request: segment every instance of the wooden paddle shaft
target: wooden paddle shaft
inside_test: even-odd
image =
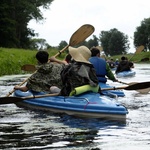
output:
[[[0,104],[7,104],[20,102],[24,100],[33,99],[34,100],[36,98],[40,98],[54,96],[58,96],[59,93],[55,93],[53,94],[39,95],[35,96],[21,97],[0,97]]]
[[[100,89],[103,91],[108,90],[113,90],[124,89],[128,87],[129,86],[123,86],[121,87],[116,87],[108,88],[104,88]]]
[[[56,57],[61,54],[61,53],[67,49],[68,49],[69,45],[68,45],[61,50],[55,55],[53,56]]]
[[[8,97],[16,90],[14,89],[5,96]],[[19,86],[22,86],[28,79],[29,78],[25,79],[21,84],[20,82]]]
[[[148,88],[150,88],[150,82],[140,82],[142,83],[137,83],[127,86],[117,87],[107,88],[103,88],[100,90],[115,90],[119,89],[130,90],[138,90]]]

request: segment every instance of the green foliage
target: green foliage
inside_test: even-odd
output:
[[[90,47],[95,47],[99,45],[98,41],[100,40],[95,36],[97,35],[93,35],[93,39],[89,39],[87,43],[87,47],[92,48]]]
[[[49,55],[49,57],[54,56],[57,52],[58,54],[60,50],[57,50],[53,48],[54,49],[48,49]],[[65,51],[58,56],[57,57],[58,59],[63,60],[68,53],[66,49]]]
[[[0,75],[4,75],[17,74],[22,73],[21,68],[24,64],[30,64],[28,63],[35,64],[36,62],[35,55],[37,51],[26,50],[18,49],[12,49],[0,48],[0,64],[1,68],[0,71]]]
[[[37,60],[36,60],[35,56],[37,52],[37,50],[30,50],[20,49],[16,49],[0,48],[0,68],[1,66],[0,72],[0,76],[5,75],[20,74],[24,74],[29,72],[22,71],[21,68],[23,65],[28,64],[36,65],[37,64]],[[143,58],[149,58],[150,60],[150,52],[142,52],[140,53],[135,55],[132,59],[132,61],[136,62],[140,62]],[[48,49],[49,57],[53,56],[60,51],[54,49]],[[58,59],[63,60],[67,54],[67,51],[65,51],[57,57]],[[119,58],[120,59],[122,55],[118,55],[111,57],[115,60],[117,58]],[[126,54],[125,56],[129,59],[131,58],[133,54]]]
[[[141,23],[141,25],[137,27],[135,32],[134,33],[134,43],[135,47],[137,47],[141,45],[142,45],[146,48],[144,49],[147,50],[149,49],[150,51],[150,18],[146,18],[148,19],[144,19]]]
[[[34,19],[37,21],[43,20],[42,11],[41,13],[40,7],[44,7],[42,8],[47,9],[49,8],[49,6],[53,0],[8,0],[1,0],[0,3],[0,46],[2,47],[15,48],[13,47],[22,48],[29,48],[30,44],[30,38],[34,36],[35,36],[34,30],[32,30],[27,27],[30,20]]]
[[[103,46],[103,50],[107,56],[108,55],[114,56],[112,55],[126,54],[129,48],[129,45],[128,36],[114,28],[114,29],[109,30],[111,31],[101,31],[99,38],[102,48]]]
[[[99,41],[98,43],[99,39],[95,36],[97,35],[93,35],[92,39],[87,40],[82,42],[76,46],[74,47],[77,47],[83,45],[87,46],[89,49],[94,46],[95,47],[99,45]]]
[[[122,56],[124,56],[128,58],[128,60],[139,63],[143,62],[142,61],[142,59],[147,58],[149,59],[149,61],[145,61],[145,63],[150,63],[150,52],[142,52],[135,54],[136,53],[131,54],[119,55],[112,56],[111,58],[115,59],[113,60],[119,59],[120,60]]]
[[[59,51],[60,50],[67,46],[69,44],[65,41],[61,41],[58,47]]]
[[[45,39],[40,39],[34,38],[30,40],[30,49],[36,50],[35,49],[37,50],[41,50],[48,49],[50,46],[48,43],[47,44]]]
[[[21,70],[21,67],[26,64],[31,64],[35,65],[37,64],[37,60],[36,60],[35,56],[37,52],[37,50],[33,50],[17,49],[12,49],[4,48],[0,48],[0,76],[5,75],[17,74],[28,73]],[[49,57],[54,56],[58,51],[55,49],[48,49]],[[67,54],[68,53],[64,52],[59,56],[56,58],[63,60]]]

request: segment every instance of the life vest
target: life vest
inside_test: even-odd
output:
[[[96,56],[92,57],[88,60],[93,64],[93,65],[96,71],[96,74],[99,81],[100,82],[106,83],[107,81],[106,77],[104,76],[107,74],[106,71],[106,61],[101,58],[100,58]]]

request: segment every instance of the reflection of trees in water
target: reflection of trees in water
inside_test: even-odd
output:
[[[8,117],[8,115],[11,119],[13,117],[18,121],[16,122],[3,123],[3,126],[0,126],[0,131],[4,132],[2,137],[1,135],[0,147],[2,148],[6,147],[9,148],[13,147],[14,148],[20,148],[43,147],[53,147],[57,148],[64,147],[75,147],[77,146],[84,149],[84,147],[93,147],[93,143],[92,145],[94,139],[101,136],[101,134],[98,134],[99,131],[108,129],[113,128],[121,128],[125,126],[125,124],[123,123],[118,122],[114,121],[109,121],[98,119],[87,119],[79,118],[67,115],[58,115],[48,112],[41,111],[35,110],[37,111],[22,109],[24,108],[17,108],[16,111],[12,109],[8,110],[4,113],[3,112],[3,117]]]

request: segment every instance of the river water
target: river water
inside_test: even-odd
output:
[[[132,149],[139,150],[150,150],[150,92],[146,94],[142,94],[136,91],[130,91],[124,90],[126,96],[124,97],[118,98],[118,101],[123,104],[128,108],[129,113],[127,116],[126,122],[122,122],[112,121],[97,119],[86,119],[74,117],[67,115],[58,115],[49,112],[30,110],[23,108],[19,108],[14,104],[0,105],[0,150],[36,150],[40,149],[53,150],[115,150],[128,150]],[[13,76],[6,76],[0,77],[0,93],[1,97],[5,96],[13,89],[14,85],[18,84],[30,75],[15,75]],[[120,78],[119,80],[127,83],[134,82],[139,82],[150,81],[150,64],[135,64],[136,76],[131,78]],[[115,83],[108,81],[109,84],[117,86],[126,86],[119,83]]]

